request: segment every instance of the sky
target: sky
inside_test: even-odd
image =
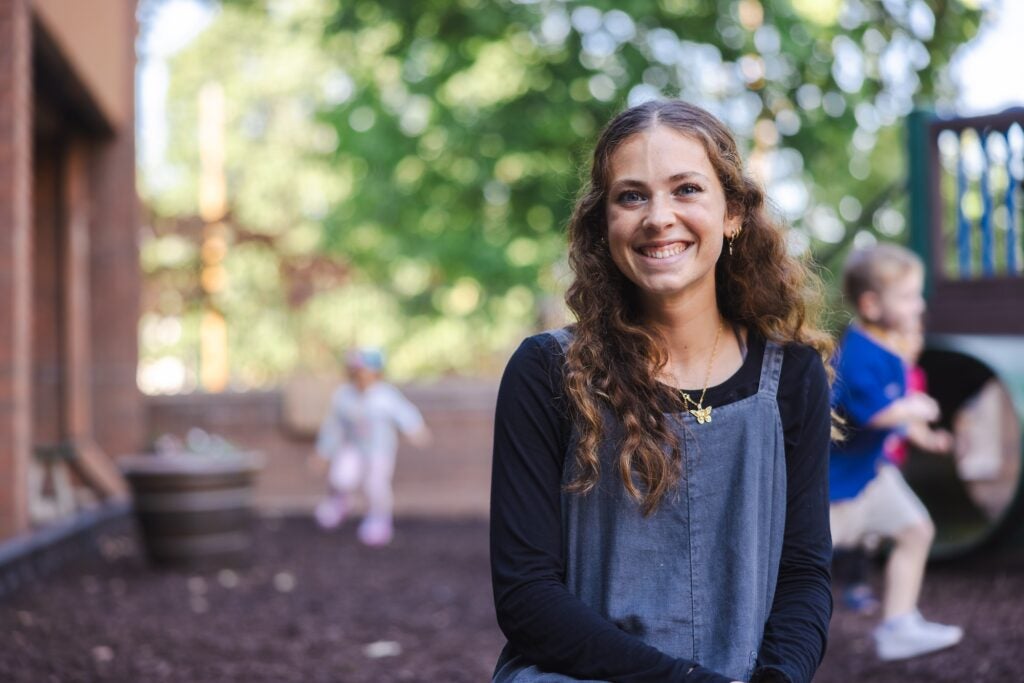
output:
[[[183,48],[211,22],[215,14],[209,5],[196,0],[168,0],[150,17],[146,17],[147,23],[142,27],[138,47],[138,66],[136,75],[137,101],[137,154],[140,167],[157,176],[153,181],[159,183],[159,171],[167,141],[167,126],[163,115],[169,79],[167,59]]]
[[[138,148],[140,166],[148,170],[151,182],[160,183],[161,162],[167,139],[166,125],[163,116],[168,78],[166,59],[182,48],[213,20],[215,11],[210,3],[199,0],[166,0],[155,13],[140,41],[140,54],[138,74]],[[1024,106],[1024,77],[1005,78],[1007,72],[1015,73],[1024,60],[1024,0],[1000,0],[998,12],[990,12],[975,39],[961,48],[954,59],[953,76],[962,89],[957,104],[957,112],[964,115],[990,113],[1012,106]],[[994,0],[981,3],[990,7]]]
[[[1013,106],[1024,106],[1024,79],[1017,76],[1019,66],[1024,60],[1024,0],[1003,0],[999,15],[982,26],[974,40],[964,48],[954,67],[954,73],[962,89],[958,109],[961,114],[977,114],[994,112]],[[1013,73],[1015,77],[1007,78],[1006,73]]]

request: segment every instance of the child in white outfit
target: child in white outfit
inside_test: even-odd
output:
[[[377,349],[354,349],[346,355],[346,367],[350,381],[337,389],[332,396],[329,409],[319,432],[316,449],[319,457],[329,463],[328,474],[329,494],[316,508],[316,519],[323,528],[336,528],[351,509],[351,496],[361,484],[367,503],[367,513],[358,530],[359,540],[368,545],[384,545],[390,542],[393,534],[392,515],[393,504],[392,481],[399,431],[417,446],[425,445],[431,438],[418,409],[393,386],[381,380],[383,368],[383,354]]]

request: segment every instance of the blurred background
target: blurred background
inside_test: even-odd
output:
[[[680,97],[711,110],[735,132],[745,157],[786,224],[790,251],[812,259],[826,286],[831,330],[847,323],[835,277],[850,248],[883,240],[910,245],[929,269],[930,341],[922,362],[934,376],[948,419],[988,378],[1000,381],[1003,438],[989,480],[965,482],[955,463],[940,471],[910,468],[940,525],[940,547],[955,556],[1021,531],[1021,417],[1024,413],[1024,266],[1020,237],[1024,144],[1024,1],[998,0],[4,0],[0,9],[0,594],[10,594],[59,563],[51,549],[127,515],[123,456],[155,450],[163,438],[207,434],[263,456],[252,504],[267,518],[307,513],[324,492],[323,479],[304,465],[349,347],[370,345],[386,351],[388,376],[419,406],[436,437],[431,449],[399,453],[395,510],[409,520],[466,520],[467,563],[479,569],[487,634],[486,531],[493,404],[500,371],[522,337],[568,322],[562,296],[571,279],[565,256],[565,226],[601,125],[622,108],[656,97]],[[498,636],[480,645],[479,672],[493,662]],[[106,544],[106,560],[121,561],[123,546]],[[107,651],[93,652],[88,666],[107,666]],[[302,552],[284,543],[273,561]],[[292,580],[269,574],[278,593]],[[431,586],[460,583],[442,572]],[[392,680],[366,672],[350,680]]]
[[[339,350],[357,342],[389,349],[389,373],[399,380],[451,374],[493,376],[523,333],[562,322],[561,296],[570,276],[564,261],[564,228],[589,150],[602,123],[622,107],[662,95],[680,96],[711,109],[738,134],[753,170],[789,224],[792,251],[813,253],[829,277],[851,244],[877,239],[905,239],[907,222],[905,119],[916,104],[943,113],[991,113],[1024,100],[1024,85],[999,73],[1020,58],[1021,3],[983,12],[982,2],[684,1],[596,3],[552,2],[347,2],[312,0],[215,3],[179,0],[144,0],[140,6],[138,89],[139,187],[144,209],[140,248],[145,285],[140,326],[139,385],[146,394],[187,392],[202,387],[203,311],[216,307],[227,324],[225,386],[242,390],[278,385],[295,371],[336,369]],[[223,184],[224,235],[204,240],[201,189],[203,181]],[[202,133],[206,124],[221,157],[203,166]]]

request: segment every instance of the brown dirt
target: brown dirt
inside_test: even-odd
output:
[[[84,559],[0,604],[0,681],[35,683],[54,681],[297,682],[486,681],[503,640],[494,622],[487,566],[487,527],[482,521],[400,519],[394,544],[384,549],[367,549],[356,543],[351,522],[333,534],[319,531],[305,518],[262,519],[257,526],[258,547],[253,566],[235,571],[153,571],[143,563],[132,534],[113,533],[101,538],[102,557]],[[816,682],[1019,681],[1017,658],[1024,642],[1020,597],[1024,588],[1024,551],[933,568],[926,581],[921,607],[928,617],[965,626],[966,641],[951,651],[896,664],[880,664],[871,654],[870,620],[837,610],[828,654]],[[401,652],[372,658],[367,646],[382,641],[396,643]]]
[[[814,681],[825,683],[840,683],[854,681],[870,681],[874,683],[954,683],[1022,680],[1019,657],[1024,644],[1024,548],[1010,548],[964,560],[931,565],[927,572],[919,603],[920,611],[930,620],[964,627],[965,639],[956,647],[930,655],[900,662],[881,662],[875,656],[871,633],[878,619],[841,610],[837,595],[836,607],[831,624],[829,649]],[[881,572],[877,567],[874,573],[876,591]]]

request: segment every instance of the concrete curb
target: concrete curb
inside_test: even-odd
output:
[[[96,536],[101,529],[130,524],[132,506],[128,500],[117,500],[79,511],[70,517],[16,536],[0,544],[0,601],[12,594],[20,587],[54,572],[67,562],[86,553],[97,553]]]

